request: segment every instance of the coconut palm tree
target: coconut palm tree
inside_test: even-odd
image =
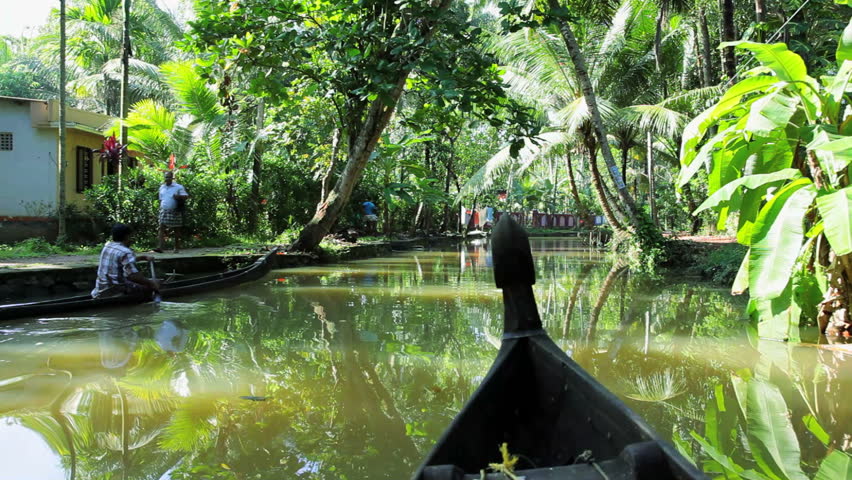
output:
[[[122,65],[123,21],[122,0],[84,0],[73,3],[67,13],[68,66],[71,79],[69,85],[79,98],[83,107],[100,111],[117,116],[120,112]],[[154,0],[137,0],[133,3],[129,21],[130,35],[133,41],[129,63],[128,94],[130,104],[149,97],[165,102],[167,93],[157,66],[182,57],[174,43],[182,37],[181,28],[170,14],[160,9]],[[55,59],[58,53],[58,37],[50,24],[46,32],[34,40],[33,49],[46,65],[56,65]]]
[[[501,151],[474,175],[461,193],[483,190],[491,185],[494,176],[511,167],[522,171],[537,158],[550,153],[555,144],[566,144],[586,154],[595,197],[608,222],[618,231],[627,231],[619,217],[631,218],[634,210],[632,198],[624,202],[624,183],[610,152],[607,166],[623,204],[609,201],[605,181],[596,163],[598,151],[609,150],[609,138],[601,142],[596,122],[614,124],[619,114],[619,106],[610,99],[610,93],[617,102],[634,101],[649,85],[646,73],[653,58],[649,57],[632,35],[640,25],[636,22],[642,9],[629,0],[621,4],[604,29],[591,22],[583,28],[585,55],[589,60],[585,78],[594,95],[592,109],[579,69],[573,64],[572,55],[559,32],[546,28],[525,29],[494,40],[492,48],[505,65],[512,95],[544,112],[551,123],[550,132],[541,135],[536,142],[529,142],[514,162],[510,157],[508,149]],[[577,179],[570,175],[569,182]]]

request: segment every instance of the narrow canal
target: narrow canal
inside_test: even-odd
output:
[[[42,319],[3,327],[0,336],[0,461],[5,479],[28,480],[125,478],[130,479],[406,479],[484,376],[497,351],[502,324],[500,293],[493,285],[488,245],[481,244],[441,251],[415,251],[346,264],[275,271],[262,281],[177,302],[166,302],[156,311],[149,305],[82,316]],[[831,448],[848,448],[852,438],[852,369],[841,354],[812,347],[753,340],[746,335],[743,303],[721,290],[680,278],[645,279],[612,266],[604,256],[568,239],[532,239],[538,274],[536,293],[545,326],[558,345],[687,453],[716,452],[715,461],[754,466],[740,406],[753,418],[765,417],[783,432],[786,420],[796,435],[783,440],[800,450],[802,469],[812,474]]]

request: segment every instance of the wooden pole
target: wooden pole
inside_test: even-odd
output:
[[[128,143],[128,133],[127,118],[129,107],[129,60],[131,47],[130,42],[130,18],[131,0],[122,0],[123,12],[122,61],[122,71],[120,107],[121,124],[120,135],[120,142],[125,148]],[[127,150],[125,149],[122,154],[118,166],[118,186],[119,196],[121,195],[123,166],[127,159]]]

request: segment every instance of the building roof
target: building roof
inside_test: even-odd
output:
[[[47,100],[39,99],[26,98],[20,97],[4,96],[0,95],[0,100],[16,101],[37,102],[47,102]]]
[[[118,118],[98,113],[66,106],[66,124],[67,128],[79,130],[101,135],[116,122]],[[36,128],[59,128],[59,102],[55,99],[46,100],[5,96],[0,96],[0,100],[15,102],[31,102],[30,112],[32,126]]]

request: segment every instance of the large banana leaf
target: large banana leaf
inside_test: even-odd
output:
[[[809,179],[803,178],[795,181],[783,188],[761,209],[752,231],[749,264],[749,285],[752,296],[767,299],[771,299],[780,295],[788,283],[801,246],[804,233],[803,219],[816,194],[815,188]]]
[[[772,70],[778,78],[787,82],[792,82],[803,81],[808,77],[806,65],[801,57],[797,54],[789,50],[785,43],[766,44],[754,42],[742,41],[735,41],[722,43],[719,48],[734,47],[751,51],[762,65]]]
[[[696,214],[707,209],[715,207],[724,202],[730,201],[734,196],[740,192],[740,188],[751,190],[767,184],[785,180],[800,178],[801,174],[799,170],[791,168],[768,174],[750,175],[739,178],[726,184],[702,203],[694,213]]]
[[[767,382],[754,379],[748,383],[747,418],[747,429],[749,445],[756,460],[762,471],[771,477],[792,480],[808,480],[800,466],[801,456],[798,440],[790,422],[786,403],[777,387]]]
[[[817,473],[814,480],[828,480],[847,479],[852,478],[852,457],[848,454],[842,451],[834,450],[823,460]]]
[[[852,253],[852,187],[848,187],[836,192],[818,197],[816,201],[818,210],[824,221],[825,228],[824,232],[831,246],[839,256]]]
[[[751,109],[746,126],[746,130],[759,135],[767,135],[780,127],[782,128],[786,127],[792,117],[797,110],[799,103],[799,99],[788,95],[783,89],[766,95],[752,103]]]

